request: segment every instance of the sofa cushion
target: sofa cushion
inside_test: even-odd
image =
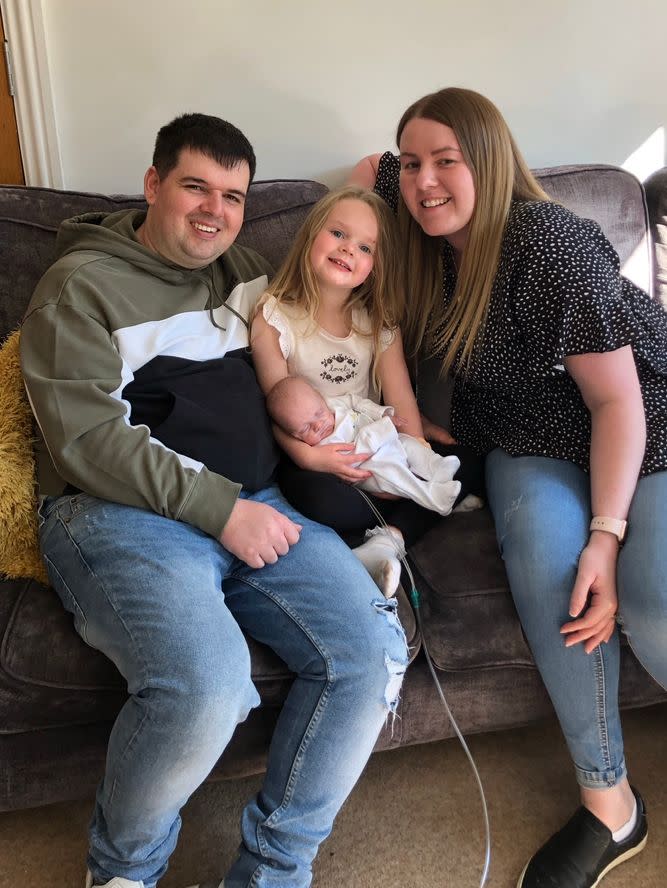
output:
[[[51,588],[29,580],[0,582],[0,733],[5,734],[68,725],[113,720],[126,698],[126,683],[110,660],[84,643],[74,630],[72,618]],[[281,660],[269,649],[250,640],[253,678],[264,704],[282,704],[293,677]]]
[[[243,226],[238,238],[238,243],[251,247],[264,256],[276,269],[285,257],[294,239],[295,235],[312,207],[328,190],[324,184],[306,180],[269,180],[255,182],[250,188],[247,199]]]
[[[442,520],[412,548],[409,553],[420,593],[424,642],[437,668],[450,671],[511,666],[534,668],[533,660],[521,629],[510,594],[503,563],[499,557],[492,517],[487,508],[467,513],[454,513]]]
[[[55,238],[58,227],[64,219],[86,212],[101,210],[110,212],[126,207],[145,207],[144,198],[125,196],[111,197],[89,193],[3,185],[0,189],[0,336],[4,336],[18,325],[37,282],[55,258]]]
[[[575,165],[533,170],[543,188],[549,195],[581,217],[596,220],[618,253],[623,274],[647,292],[651,292],[651,250],[648,232],[648,218],[644,192],[640,181],[630,173],[618,167],[603,165]]]
[[[4,338],[10,332],[18,327],[33,291],[42,274],[54,260],[55,230],[40,224],[4,218],[0,214],[0,337]]]

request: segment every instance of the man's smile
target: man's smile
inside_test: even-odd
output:
[[[217,234],[220,229],[216,226],[195,221],[191,223],[194,229],[204,234]]]

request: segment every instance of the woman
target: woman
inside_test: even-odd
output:
[[[455,375],[451,430],[457,440],[487,455],[487,492],[515,603],[535,659],[554,704],[574,762],[582,804],[571,820],[532,857],[519,879],[518,888],[592,888],[610,869],[643,849],[647,832],[643,801],[627,780],[617,699],[619,664],[618,617],[637,656],[654,678],[667,687],[667,562],[662,521],[667,501],[667,314],[620,274],[617,255],[597,225],[551,202],[528,170],[499,111],[484,97],[465,89],[445,89],[416,101],[404,114],[398,126],[399,159],[388,153],[363,159],[352,172],[354,183],[373,187],[397,210],[404,238],[411,307],[405,330],[408,347],[442,357],[443,369]],[[438,441],[447,433],[425,421],[425,436]]]

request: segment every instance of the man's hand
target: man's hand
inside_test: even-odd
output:
[[[279,556],[287,554],[290,547],[298,542],[302,526],[292,521],[271,506],[250,500],[238,499],[231,513],[219,541],[228,551],[253,568],[260,568],[276,562]]]
[[[345,482],[351,484],[365,480],[371,476],[372,472],[355,467],[369,458],[372,454],[355,452],[354,444],[342,443],[332,443],[312,447],[307,468],[311,470],[333,474]]]
[[[607,642],[614,631],[618,604],[616,588],[616,562],[618,551],[618,542],[612,534],[599,531],[593,533],[587,546],[583,549],[579,561],[577,575],[570,602],[570,614],[577,619],[563,625],[560,630],[566,637],[565,645],[569,647],[580,642],[585,642],[584,649],[588,655],[601,643]]]

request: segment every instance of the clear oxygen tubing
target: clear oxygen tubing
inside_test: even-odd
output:
[[[401,551],[390,532],[387,537],[391,540],[398,557],[406,571],[410,581],[410,587],[409,597],[414,610],[422,641],[422,645],[429,669],[439,696],[456,735],[469,761],[478,789],[482,807],[485,835],[485,854],[483,868],[478,888],[483,888],[487,883],[491,859],[491,834],[487,803],[483,786],[476,764],[465,740],[454,718],[439,681],[427,646],[422,623],[420,596],[415,583],[414,578],[406,557]],[[382,527],[388,526],[383,517],[364,491],[357,487],[355,488],[364,499]]]

